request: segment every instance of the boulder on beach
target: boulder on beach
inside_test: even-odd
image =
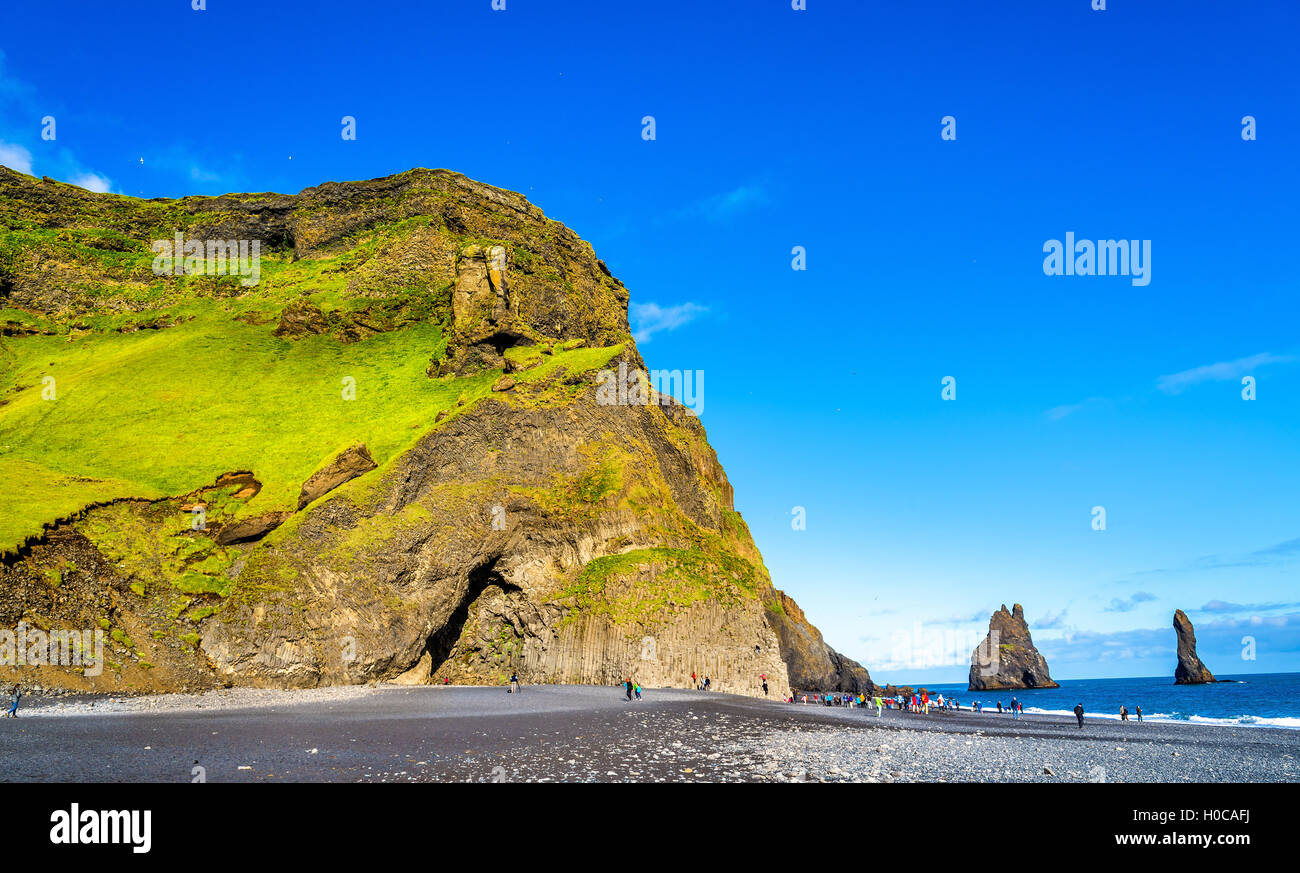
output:
[[[1177,635],[1177,665],[1175,671],[1175,684],[1203,684],[1216,682],[1215,677],[1199,658],[1196,652],[1196,641],[1193,625],[1181,608],[1174,612],[1173,625]]]
[[[968,690],[974,691],[1033,688],[1051,688],[1060,687],[1051,678],[1046,661],[1034,646],[1024,617],[1022,605],[1015,603],[1011,612],[1004,604],[991,616],[988,636],[972,653]]]

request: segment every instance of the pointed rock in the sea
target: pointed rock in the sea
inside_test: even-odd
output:
[[[1193,625],[1181,609],[1177,609],[1174,614],[1173,625],[1177,635],[1177,666],[1175,672],[1175,684],[1201,684],[1212,683],[1217,680],[1199,658],[1196,652],[1196,643]]]
[[[1023,607],[1017,603],[1009,613],[1004,603],[991,617],[988,637],[973,651],[967,690],[976,691],[986,690],[1060,687],[1051,678],[1046,661],[1033,644],[1023,613]]]

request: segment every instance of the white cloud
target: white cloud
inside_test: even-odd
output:
[[[1138,591],[1133,594],[1129,599],[1125,600],[1117,598],[1112,599],[1110,605],[1103,609],[1107,612],[1129,612],[1136,608],[1140,604],[1157,600],[1156,596],[1148,592]]]
[[[23,174],[32,175],[32,163],[31,153],[24,147],[0,141],[0,164]]]
[[[715,220],[724,220],[757,206],[764,204],[767,200],[766,189],[757,185],[742,185],[730,191],[706,198],[696,206],[704,215]]]
[[[657,303],[631,304],[629,310],[633,325],[633,336],[639,342],[647,342],[655,332],[673,330],[688,323],[709,310],[705,307],[690,302],[661,308]]]
[[[1277,363],[1287,363],[1296,360],[1295,355],[1274,355],[1270,353],[1262,353],[1235,360],[1196,367],[1176,373],[1159,377],[1157,387],[1162,391],[1169,394],[1177,394],[1192,386],[1211,381],[1238,381],[1242,376],[1247,375],[1260,366]]]
[[[106,193],[110,190],[111,182],[107,177],[91,172],[85,172],[74,176],[70,181],[71,184],[84,188],[93,192],[102,193]]]

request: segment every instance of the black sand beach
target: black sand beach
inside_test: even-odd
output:
[[[492,687],[385,687],[279,691],[242,689],[197,695],[39,701],[0,723],[0,779],[7,781],[189,782],[201,775],[208,782],[326,781],[695,782],[735,781],[990,782],[1260,782],[1300,780],[1300,730],[1088,720],[1081,731],[1072,718],[1027,715],[1017,723],[1007,715],[939,712],[923,715],[786,704],[716,693],[648,689],[642,702],[627,702],[618,687],[528,686],[517,696]]]

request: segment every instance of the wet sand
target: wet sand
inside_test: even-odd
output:
[[[709,782],[718,781],[1038,781],[1235,782],[1300,781],[1300,730],[1088,720],[1081,731],[1069,717],[937,712],[928,715],[800,705],[676,689],[647,689],[644,701],[628,703],[619,687],[532,686],[515,696],[498,687],[379,687],[285,691],[237,689],[206,694],[25,702],[18,719],[0,719],[0,779],[10,781],[193,781],[198,766],[208,782],[311,781]]]

